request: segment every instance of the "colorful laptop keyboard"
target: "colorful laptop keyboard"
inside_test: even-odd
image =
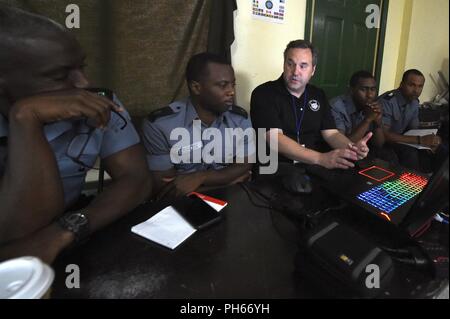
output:
[[[358,195],[357,198],[362,201],[388,214],[408,201],[422,191],[426,185],[428,181],[426,178],[410,173],[403,173],[398,179],[387,181],[379,185],[374,187],[367,191]]]

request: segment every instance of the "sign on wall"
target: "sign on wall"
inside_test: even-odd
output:
[[[285,18],[285,14],[286,0],[253,0],[253,6],[252,11],[254,19],[264,20],[265,21],[275,23],[284,23]]]

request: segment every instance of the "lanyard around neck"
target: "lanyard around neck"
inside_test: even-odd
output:
[[[307,91],[305,87],[305,91],[303,95],[304,97],[303,107],[301,109],[301,113],[300,118],[298,118],[297,111],[297,109],[295,101],[295,97],[292,95],[291,94],[292,100],[292,107],[295,115],[296,131],[297,143],[301,144],[300,143],[300,136],[301,128],[304,116],[306,110],[307,96]]]

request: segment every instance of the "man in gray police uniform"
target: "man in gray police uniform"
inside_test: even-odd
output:
[[[377,94],[376,81],[372,74],[366,71],[358,71],[353,74],[349,83],[349,93],[333,98],[330,103],[332,114],[336,124],[337,129],[348,137],[352,142],[356,142],[362,138],[367,132],[372,131],[374,134],[371,141],[376,147],[381,148],[384,143],[384,135],[382,127],[382,109],[380,104],[377,100]]]
[[[250,130],[244,133],[251,133],[251,122],[246,111],[234,104],[235,87],[235,78],[233,69],[229,63],[219,56],[209,53],[201,53],[191,57],[186,70],[186,78],[190,93],[190,97],[185,100],[175,102],[150,114],[143,124],[143,134],[144,144],[147,151],[147,161],[155,182],[155,194],[159,199],[166,196],[173,197],[184,195],[193,191],[200,191],[205,188],[230,185],[248,179],[250,175],[251,165],[248,157],[254,155],[255,149],[253,134],[237,134],[238,139],[234,142],[230,129]],[[189,133],[187,138],[178,139],[184,134],[176,132],[179,128]],[[211,161],[205,161],[205,152],[215,158]],[[215,149],[208,149],[214,146],[220,145],[219,154],[214,154]],[[213,131],[220,132],[220,136],[213,136]]]
[[[336,124],[337,129],[348,137],[351,141],[355,142],[362,138],[369,131],[373,132],[373,136],[369,143],[371,147],[369,157],[374,158],[380,158],[394,164],[398,164],[398,160],[396,155],[391,149],[384,147],[385,141],[384,131],[382,122],[383,112],[381,103],[377,97],[377,84],[373,75],[367,71],[358,71],[353,74],[350,80],[348,93],[334,98],[330,101],[331,111]]]
[[[412,69],[407,71],[403,75],[402,80],[399,88],[395,90],[384,93],[380,98],[383,108],[383,122],[386,141],[393,150],[397,154],[400,164],[412,169],[421,170],[421,166],[417,149],[397,143],[404,143],[415,144],[430,147],[433,153],[437,149],[441,142],[440,137],[432,134],[423,136],[415,135],[410,136],[402,135],[409,130],[419,128],[419,98],[422,92],[425,81],[423,74],[419,70]]]
[[[151,189],[150,177],[138,136],[124,108],[106,98],[85,90],[89,84],[83,70],[85,55],[76,39],[61,26],[46,18],[15,9],[0,7],[0,141],[0,260],[20,256],[29,255],[37,257],[50,264],[61,251],[71,245],[85,241],[90,234],[119,218],[141,203],[148,195]],[[79,211],[71,211],[71,207],[80,195],[87,169],[93,166],[98,155],[104,160],[106,170],[112,178],[111,184],[91,204]]]

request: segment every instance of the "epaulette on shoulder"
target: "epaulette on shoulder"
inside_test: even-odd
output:
[[[233,105],[230,111],[231,113],[239,115],[247,119],[248,118],[248,114],[246,110],[241,107],[234,105]]]
[[[383,96],[383,99],[386,100],[390,100],[395,96],[394,91],[390,91],[392,92],[389,92]]]
[[[171,107],[167,106],[156,110],[152,112],[148,115],[148,119],[150,122],[154,122],[156,119],[174,114],[175,114]]]

